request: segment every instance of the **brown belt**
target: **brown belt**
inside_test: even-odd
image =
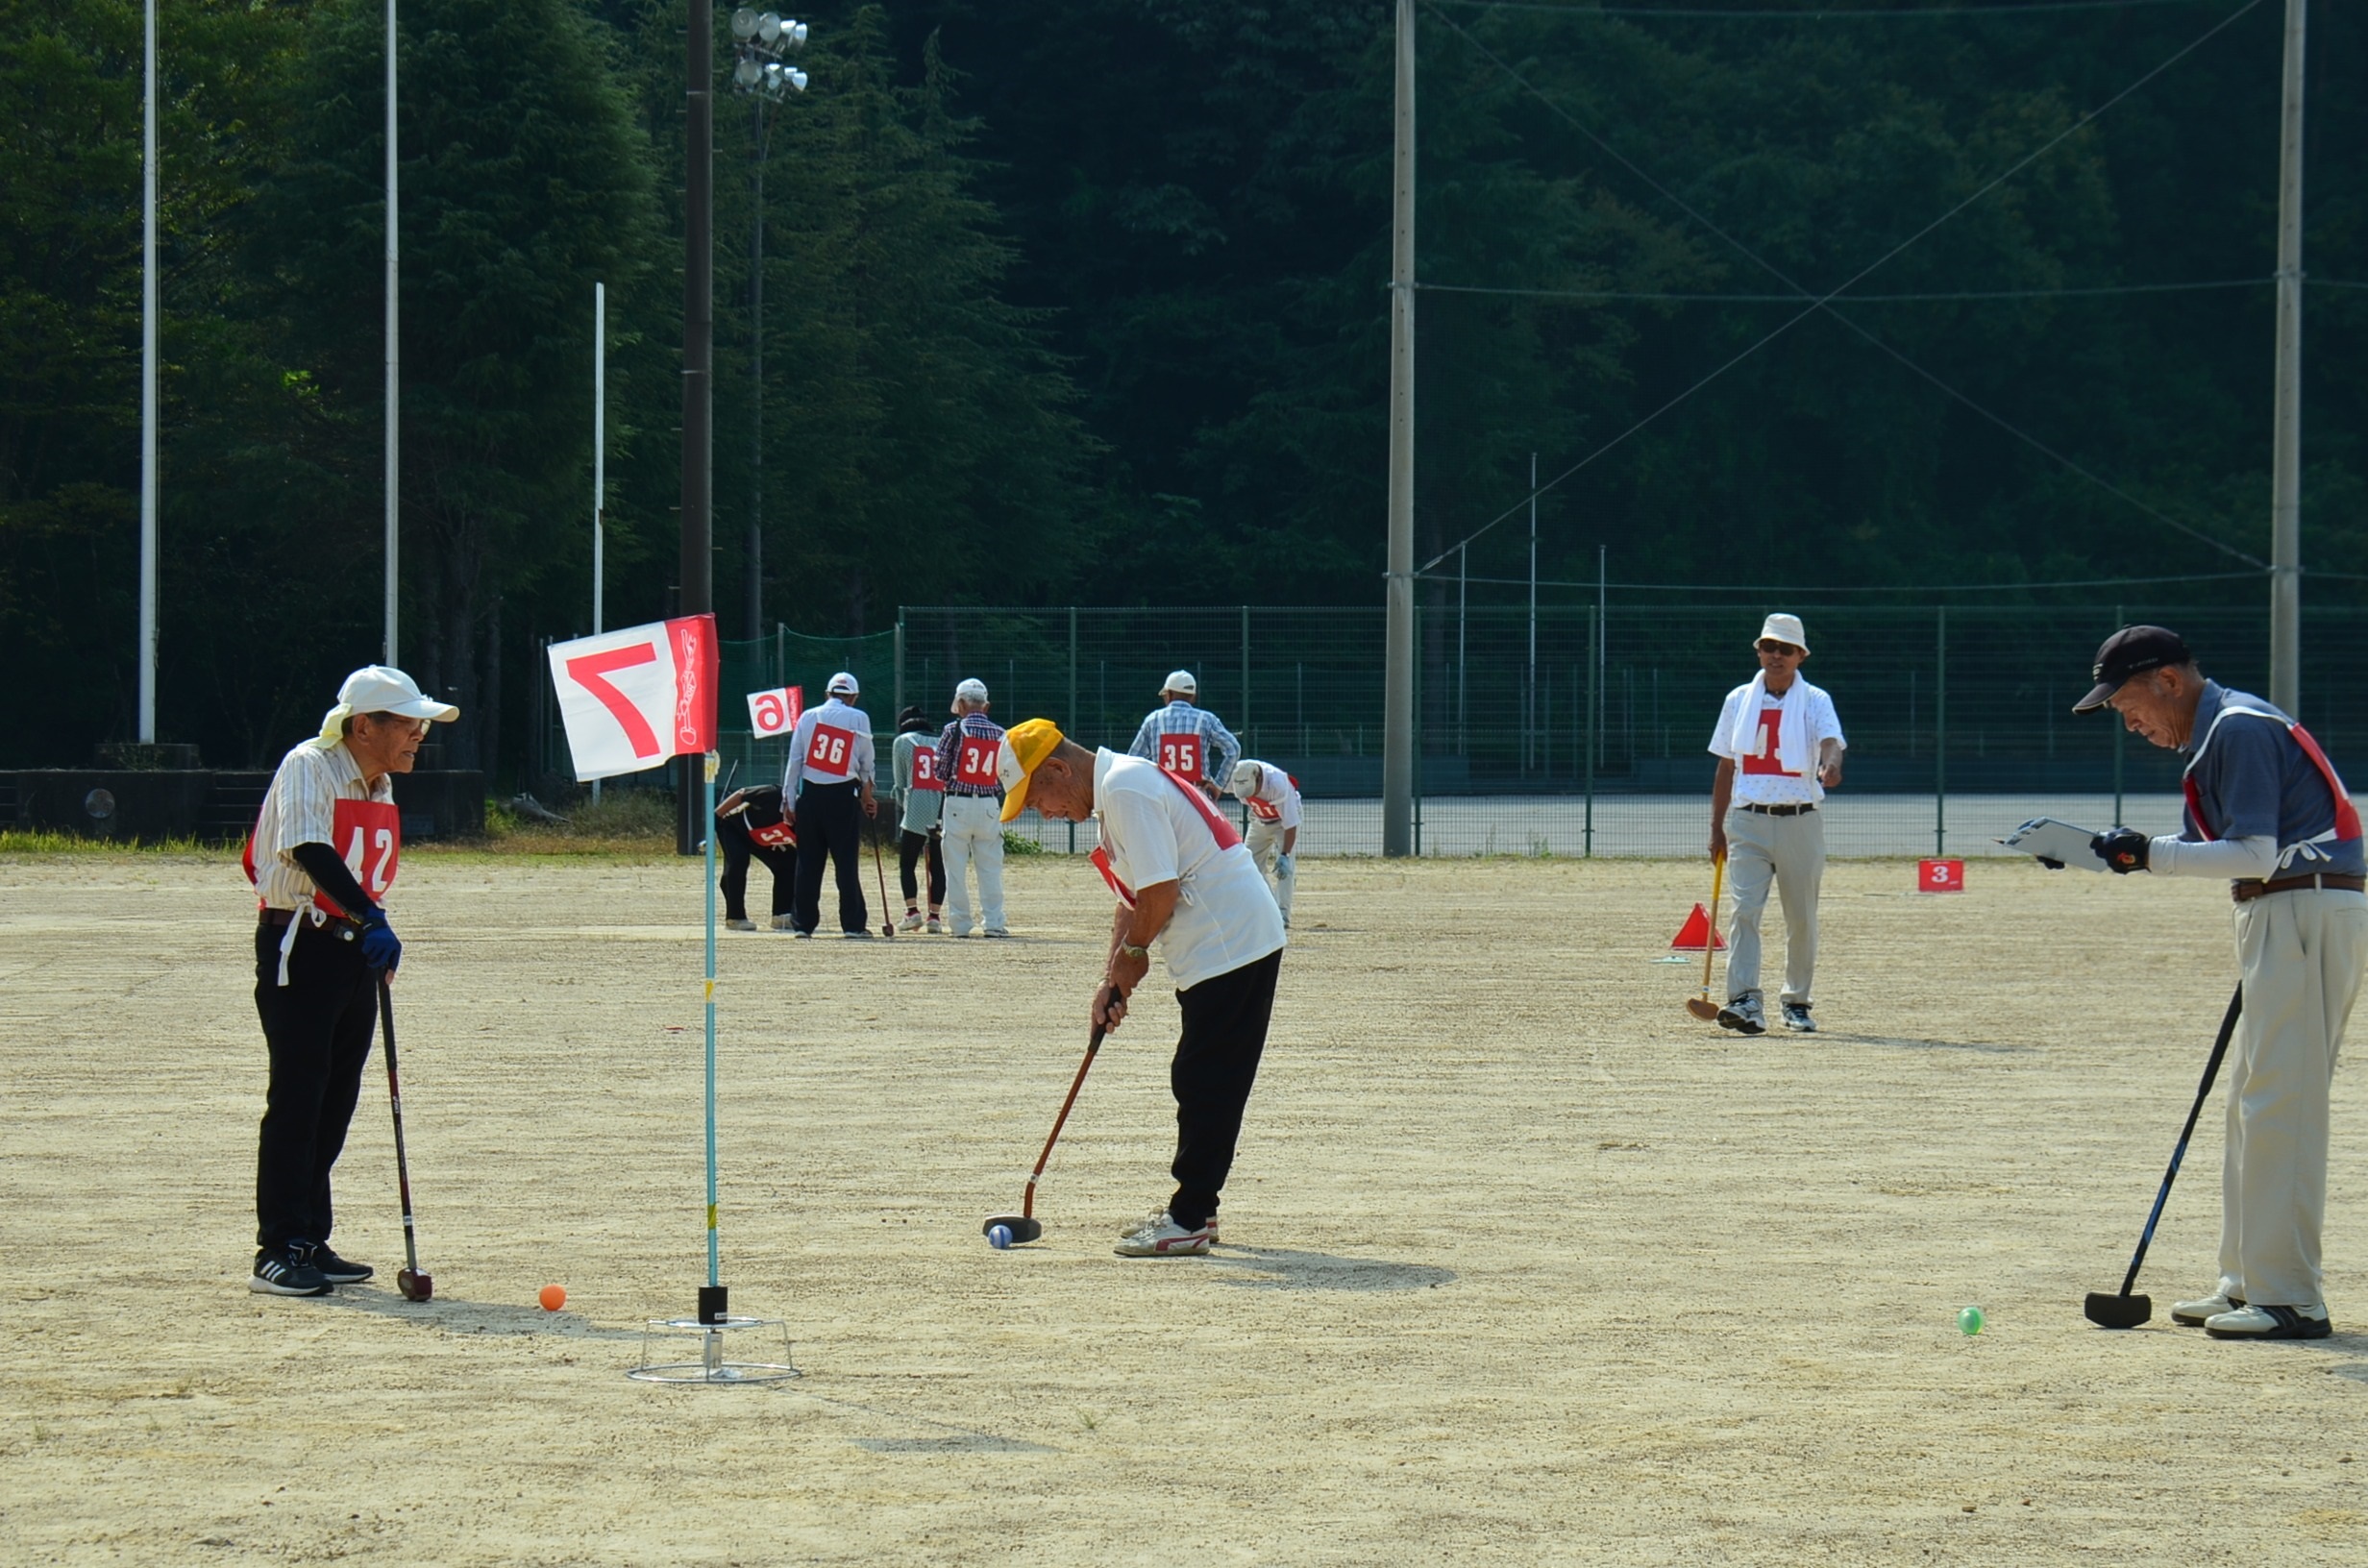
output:
[[[2368,892],[2368,878],[2358,874],[2317,873],[2271,879],[2266,881],[2241,881],[2232,884],[2232,900],[2241,903],[2271,894],[2306,889],[2333,891]]]
[[[1813,803],[1775,805],[1753,803],[1740,803],[1739,810],[1777,817],[1790,817],[1816,811],[1818,807]]]
[[[277,928],[287,926],[294,915],[294,911],[265,907],[259,910],[259,921],[260,925]]]

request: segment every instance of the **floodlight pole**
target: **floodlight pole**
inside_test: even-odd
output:
[[[712,343],[712,187],[714,10],[703,0],[692,0],[686,11],[686,84],[685,244],[679,545],[679,616],[712,612],[711,493]],[[694,854],[707,834],[699,810],[700,759],[685,757],[679,765],[678,851]]]
[[[753,154],[752,175],[752,219],[750,285],[751,335],[751,504],[745,549],[747,634],[752,640],[763,636],[763,560],[762,538],[763,494],[763,295],[764,170],[769,139],[766,106],[760,98],[752,103]]]
[[[1413,853],[1414,728],[1414,619],[1413,579],[1415,280],[1415,122],[1416,101],[1414,0],[1396,0],[1391,360],[1383,747],[1383,853],[1399,858]]]
[[[383,662],[389,666],[399,663],[399,403],[400,381],[399,331],[397,75],[397,0],[386,0],[384,54],[384,213],[383,531]]]
[[[2289,714],[2299,716],[2300,596],[2301,375],[2303,291],[2304,69],[2306,0],[2287,0],[2283,56],[2277,286],[2276,385],[2273,446],[2271,656],[2271,702]]]
[[[596,282],[593,405],[594,462],[593,466],[591,632],[597,636],[604,630],[604,390],[605,319],[604,282]],[[597,804],[602,798],[602,783],[596,779],[590,785],[591,799]]]
[[[144,11],[143,271],[141,407],[140,539],[138,596],[138,655],[137,741],[144,745],[156,742],[156,696],[158,631],[158,174],[157,0],[146,0]]]

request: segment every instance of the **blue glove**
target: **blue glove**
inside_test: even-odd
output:
[[[361,945],[366,964],[371,969],[392,974],[398,969],[403,946],[389,925],[383,910],[375,905],[365,905],[360,918],[362,929]]]
[[[1278,879],[1288,879],[1294,876],[1295,870],[1295,858],[1289,854],[1281,854],[1276,858],[1274,873]]]
[[[2118,875],[2149,870],[2151,844],[2149,836],[2137,830],[2126,827],[2117,827],[2091,840],[2091,846],[2105,861],[2109,869]]]

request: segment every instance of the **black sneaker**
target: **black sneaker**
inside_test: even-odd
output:
[[[375,1272],[371,1265],[340,1258],[326,1242],[313,1248],[311,1262],[333,1285],[359,1284],[372,1279]]]
[[[1800,1033],[1814,1033],[1818,1029],[1808,1004],[1785,1000],[1782,1004],[1782,1022],[1788,1030]]]
[[[312,1261],[315,1248],[307,1241],[292,1241],[276,1248],[266,1247],[258,1252],[249,1287],[252,1292],[303,1297],[323,1296],[333,1292],[333,1284]]]

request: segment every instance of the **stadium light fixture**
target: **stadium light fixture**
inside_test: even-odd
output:
[[[785,19],[771,12],[758,12],[744,6],[733,12],[730,26],[736,41],[732,78],[736,90],[779,101],[794,93],[803,93],[808,84],[807,74],[784,62],[784,55],[802,48],[811,34],[807,24],[793,18]]]

